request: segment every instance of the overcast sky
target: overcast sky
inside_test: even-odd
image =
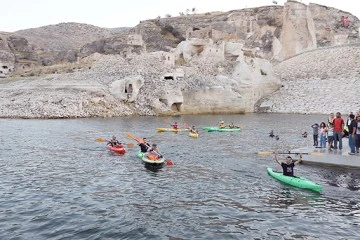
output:
[[[103,0],[99,1],[89,0],[1,0],[0,17],[0,31],[5,31],[12,32],[18,30],[32,28],[64,22],[73,22],[90,24],[101,27],[133,27],[138,24],[140,20],[152,19],[159,16],[164,17],[167,13],[177,17],[180,12],[184,12],[188,9],[196,8],[199,13],[204,13],[214,11],[226,11],[251,7],[255,7],[269,5],[273,5],[272,0]],[[356,0],[302,0],[306,5],[310,2],[337,8],[351,13],[359,18],[360,16],[360,1]],[[283,5],[286,0],[277,0],[278,5]]]

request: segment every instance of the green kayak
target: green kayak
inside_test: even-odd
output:
[[[238,132],[242,129],[238,128],[222,128],[214,127],[210,127],[206,130],[209,132],[216,132],[214,131],[221,132]]]
[[[282,175],[284,174],[281,172],[275,172],[271,169],[273,168],[267,168],[267,171],[269,175],[278,180],[289,185],[304,189],[307,189],[319,192],[322,190],[322,186],[315,183],[307,179],[302,177],[298,177],[294,176],[294,177]]]

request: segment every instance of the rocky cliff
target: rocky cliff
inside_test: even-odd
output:
[[[331,47],[318,49],[301,54],[282,62],[274,67],[275,72],[281,77],[283,87],[278,91],[268,97],[261,100],[260,109],[266,112],[291,113],[319,113],[326,114],[339,111],[345,114],[359,111],[360,107],[359,97],[360,81],[360,43],[355,44]]]
[[[193,34],[205,34],[204,29],[206,29],[207,33],[215,43],[219,41],[238,42],[243,44],[243,48],[253,50],[257,56],[270,60],[279,62],[300,53],[320,47],[324,47],[359,42],[359,30],[360,24],[359,19],[349,13],[337,9],[315,4],[306,5],[296,1],[288,1],[282,6],[267,6],[255,8],[236,10],[223,13],[219,12],[200,14],[150,20],[141,22],[136,28],[136,32],[142,35],[149,51],[165,50],[176,47],[179,42]],[[343,26],[341,20],[342,16],[347,16],[350,23],[347,27]]]
[[[338,49],[334,46],[348,46],[345,52],[354,53],[351,49],[357,46],[348,44],[359,42],[359,20],[350,14],[336,9],[314,4],[307,5],[293,1],[287,1],[284,6],[271,6],[249,9],[237,10],[225,13],[210,13],[144,21],[127,33],[118,35],[106,35],[106,32],[95,32],[93,41],[88,42],[80,48],[78,42],[72,42],[63,49],[55,49],[54,45],[50,53],[37,45],[30,44],[26,38],[11,34],[3,34],[0,43],[0,57],[14,63],[13,69],[39,64],[46,65],[61,61],[86,62],[89,68],[73,71],[67,74],[54,74],[32,78],[14,78],[0,82],[0,117],[51,118],[139,115],[253,112],[258,105],[261,110],[277,112],[316,112],[315,108],[302,102],[294,107],[295,97],[284,97],[281,93],[286,89],[294,90],[301,83],[303,88],[295,90],[301,95],[296,95],[296,99],[306,100],[307,95],[311,95],[311,87],[305,84],[319,78],[310,70],[308,55],[317,50],[322,63],[328,63],[328,65],[319,64],[314,70],[315,74],[322,73],[320,79],[331,79],[337,84],[344,84],[344,78],[324,70],[332,61],[325,57],[336,56],[329,49]],[[349,16],[350,26],[344,26],[340,21],[343,15]],[[358,67],[356,57],[350,59],[355,64],[350,66]],[[330,105],[317,112],[325,111],[335,106]],[[356,80],[346,87],[355,87]],[[69,45],[73,45],[75,50],[69,50]],[[336,101],[346,105],[342,99]],[[301,62],[306,68],[298,67]],[[275,64],[276,74],[271,64]],[[278,92],[281,84],[285,85]]]

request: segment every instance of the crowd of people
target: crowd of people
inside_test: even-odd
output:
[[[321,148],[326,148],[330,151],[338,149],[341,150],[343,149],[343,138],[347,137],[348,139],[350,150],[349,155],[354,155],[359,152],[360,144],[360,112],[354,114],[352,111],[345,122],[340,112],[335,113],[331,113],[326,123],[321,121],[320,126],[317,122],[311,126],[313,130],[313,139],[314,143],[313,146]],[[327,146],[325,145],[327,141]]]

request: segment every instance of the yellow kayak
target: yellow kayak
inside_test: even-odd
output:
[[[187,132],[191,130],[188,129],[181,129],[165,128],[156,128],[157,132]]]
[[[200,134],[196,133],[189,132],[189,137],[196,138],[200,137],[199,136],[199,135]]]

